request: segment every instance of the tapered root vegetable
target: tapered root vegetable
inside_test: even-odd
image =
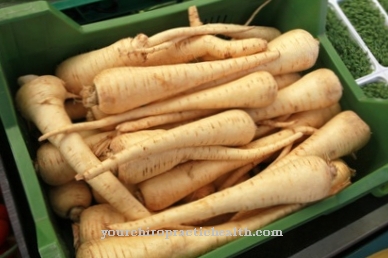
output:
[[[135,117],[161,114],[194,110],[211,109],[251,108],[257,107],[264,107],[274,102],[278,92],[276,82],[272,75],[265,71],[255,72],[244,77],[226,84],[185,95],[175,97],[132,110],[132,112],[128,111],[126,119],[130,119],[130,116]],[[237,93],[239,97],[235,97]]]
[[[54,130],[60,127],[66,126],[72,123],[64,108],[64,100],[66,99],[67,93],[61,80],[53,76],[45,75],[35,79],[19,88],[16,94],[16,104],[19,111],[26,120],[32,121],[42,133]],[[139,202],[138,202],[112,173],[104,173],[99,176],[87,181],[88,184],[106,199],[109,203],[123,214],[129,219],[144,217],[150,215],[149,211]],[[92,166],[100,163],[100,161],[94,154],[89,147],[84,141],[80,134],[76,133],[66,134],[68,135],[60,134],[49,138],[50,142],[59,149],[64,158],[77,173],[82,173]],[[54,124],[52,120],[54,116],[56,120]]]
[[[266,176],[261,173],[250,179],[237,185],[213,194],[194,202],[166,210],[146,218],[134,221],[109,225],[109,229],[126,229],[130,230],[140,227],[148,227],[151,229],[159,229],[172,224],[184,224],[189,221],[204,219],[231,212],[249,210],[283,204],[300,203],[309,203],[320,200],[326,197],[330,190],[332,181],[336,173],[335,167],[321,158],[314,156],[306,156],[291,161],[285,165],[278,168]]]
[[[257,72],[256,68],[251,68],[253,69],[244,70],[237,72],[227,76],[222,77],[222,78],[205,83],[198,86],[193,89],[185,91],[185,93],[189,93],[194,92],[224,84],[240,78],[252,73]],[[278,86],[278,90],[279,90],[295,82],[302,77],[299,73],[294,72],[292,73],[283,74],[275,75],[273,76]]]
[[[265,51],[267,47],[267,42],[265,39],[255,38],[249,38],[236,40],[232,41],[219,38],[212,35],[204,35],[200,36],[196,36],[188,38],[178,42],[163,50],[148,54],[147,59],[144,63],[148,66],[152,66],[172,64],[185,63],[192,61],[198,61],[199,59],[203,60],[202,56],[210,57],[210,60],[219,60],[251,55],[257,53]]]
[[[89,241],[81,245],[77,252],[77,258],[96,257],[110,257],[114,258],[123,257],[158,257],[163,258],[198,257],[214,249],[232,241],[240,237],[239,234],[233,234],[235,228],[246,228],[252,231],[259,229],[277,220],[302,208],[303,204],[292,204],[269,208],[254,216],[240,220],[228,222],[223,224],[214,226],[214,230],[228,232],[222,236],[204,236],[203,231],[212,229],[203,227],[202,236],[198,237],[192,236],[187,236],[186,234],[180,235],[180,231],[177,232],[177,236],[173,236],[172,230],[168,237],[165,235],[161,236],[133,237],[107,237],[103,239]],[[125,230],[118,230],[118,234],[126,234]],[[191,226],[189,230],[194,230]]]
[[[46,184],[55,186],[64,184],[73,180],[76,173],[72,167],[64,160],[57,147],[48,142],[41,145],[38,149],[36,154],[35,165],[35,169],[40,177]]]
[[[60,185],[69,182],[73,180],[76,173],[72,167],[68,163],[60,152],[58,148],[49,142],[44,142],[38,149],[36,153],[35,164],[35,168],[39,175],[42,180],[46,183],[50,185]],[[114,132],[106,132],[102,133],[98,133],[90,135],[86,135],[84,138],[85,142],[96,156],[101,158],[106,150],[108,145],[115,134]]]
[[[202,23],[196,6],[190,6],[188,9],[188,15],[189,23],[190,27],[193,27],[203,25],[203,23]]]
[[[217,61],[168,65],[161,65],[156,67],[122,67],[107,69],[96,75],[90,89],[87,87],[82,93],[84,104],[87,108],[97,104],[100,110],[107,114],[115,114],[124,112],[160,99],[170,97],[179,93],[198,86],[203,83],[214,80],[238,71],[248,69],[273,60],[279,57],[279,52],[275,51],[272,52],[266,51],[257,54],[241,57]]]
[[[337,174],[332,183],[332,185],[330,195],[334,195],[341,191],[345,188],[351,184],[351,178],[355,175],[356,171],[348,166],[342,159],[338,159],[333,161],[332,162],[334,166],[335,166],[337,170]]]
[[[70,92],[78,94],[82,89],[83,85],[90,85],[97,74],[103,70],[114,67],[127,66],[143,66],[148,64],[147,61],[149,56],[145,48],[159,45],[163,43],[174,43],[173,39],[183,39],[192,36],[228,32],[226,31],[235,32],[248,30],[252,27],[238,25],[218,24],[209,24],[200,26],[195,29],[188,27],[170,29],[154,35],[150,38],[143,34],[140,34],[134,38],[126,38],[119,40],[108,46],[92,51],[71,57],[59,64],[54,74],[66,82],[66,89]],[[170,46],[172,44],[165,44],[164,49]]]
[[[92,195],[89,186],[83,181],[76,181],[74,180],[62,185],[50,187],[48,194],[50,202],[50,206],[53,210],[59,217],[69,219],[76,222],[79,221],[80,215],[83,211],[91,205],[92,201]]]
[[[84,130],[95,129],[146,116],[199,109],[210,109],[237,108],[247,106],[259,106],[263,107],[275,101],[275,99],[278,93],[277,89],[277,85],[272,75],[264,71],[261,71],[229,83],[212,88],[193,93],[185,96],[180,96],[167,100],[151,104],[122,113],[106,117],[100,120],[82,123],[73,124],[62,128],[58,130],[54,130],[39,137],[40,141],[47,139],[49,137],[59,133],[66,133]],[[236,92],[239,92],[239,97],[236,99]]]
[[[334,160],[351,154],[365,146],[368,142],[371,136],[370,127],[353,111],[347,110],[339,113],[322,126],[322,127],[296,147],[284,158],[270,165],[271,166],[281,166],[288,162],[291,159],[296,158],[301,156],[314,155],[331,160]]]
[[[224,35],[230,37],[234,39],[258,38],[264,39],[268,41],[269,42],[273,40],[277,37],[281,35],[281,33],[277,28],[266,26],[253,26],[252,30],[247,31],[232,33],[224,33]]]
[[[229,33],[227,32],[223,33],[223,35],[234,39],[260,38],[263,39],[267,41],[270,41],[280,35],[281,33],[277,28],[265,26],[250,26],[252,27],[248,30],[239,32],[232,33],[234,32]],[[188,13],[189,23],[191,27],[199,26],[204,24],[200,21],[200,16],[199,14],[196,6],[190,6],[188,9]],[[260,11],[261,7],[265,6],[265,5],[258,7],[257,11]],[[252,15],[255,16],[255,14]]]
[[[282,34],[267,44],[267,51],[279,51],[280,57],[270,62],[248,69],[235,73],[220,80],[223,83],[240,77],[253,72],[262,70],[270,72],[272,75],[276,76],[284,74],[295,73],[301,72],[311,68],[316,63],[319,52],[319,41],[312,36],[309,32],[301,29],[294,29]],[[218,84],[221,82],[212,82],[211,84]]]
[[[112,156],[90,169],[85,170],[85,172],[82,176],[85,178],[93,177],[105,171],[117,169],[119,165],[132,159],[142,158],[152,154],[169,150],[176,148],[187,147],[218,145],[231,146],[240,146],[249,143],[253,138],[255,132],[256,126],[248,114],[241,110],[233,109],[211,116],[168,130],[164,133],[157,135],[130,147]],[[80,175],[76,178],[80,179]]]
[[[202,118],[207,116],[217,114],[220,110],[209,109],[211,110],[193,110],[178,112],[156,115],[150,116],[140,119],[121,123],[115,127],[116,130],[122,133],[142,130],[151,128],[157,126],[165,125],[182,122],[189,121]]]
[[[146,39],[146,43],[147,47],[157,46],[158,45],[173,39],[182,38],[186,38],[194,36],[210,34],[211,35],[230,33],[237,32],[249,31],[249,30],[253,29],[253,26],[249,26],[233,24],[211,23],[192,27],[180,27],[167,30],[163,31],[152,36]]]
[[[227,172],[253,162],[257,164],[281,148],[290,144],[297,139],[295,136],[301,137],[303,134],[293,134],[289,137],[283,135],[280,133],[270,137],[252,142],[244,146],[244,152],[252,153],[255,155],[250,160],[250,155],[231,161],[223,160],[216,162],[210,160],[210,159],[198,162],[187,162],[175,167],[168,171],[154,177],[155,171],[151,169],[145,173],[131,173],[126,175],[120,170],[119,177],[123,180],[139,180],[153,175],[153,177],[138,184],[141,198],[144,202],[146,207],[152,210],[160,210],[169,206],[182,198],[188,194],[213,181],[221,175]],[[271,139],[274,143],[267,144]],[[279,139],[278,142],[274,140]],[[288,132],[284,132],[286,135]]]
[[[253,73],[240,79],[215,87],[192,93],[187,95],[183,95],[135,109],[126,113],[126,120],[135,117],[187,111],[191,112],[190,115],[199,110],[224,109],[236,108],[263,107],[272,103],[275,99],[277,95],[277,84],[272,75],[264,71]],[[121,125],[115,128],[120,131],[124,131],[123,126]],[[130,124],[136,127],[136,121],[131,121]],[[149,121],[151,117],[146,117],[144,121]],[[238,98],[236,98],[236,94],[238,94]],[[124,116],[123,114],[118,116]]]
[[[184,91],[199,85],[228,75],[243,70],[247,70],[255,67],[255,70],[264,70],[269,72],[273,75],[303,71],[313,66],[317,60],[319,48],[318,40],[314,39],[307,31],[297,29],[287,32],[278,37],[267,45],[270,50],[270,44],[272,50],[245,57],[236,58],[218,61],[203,62],[195,64],[182,64],[166,66],[158,66],[157,72],[153,67],[131,68],[126,68],[108,69],[100,73],[94,80],[94,89],[85,91],[88,93],[83,96],[85,106],[99,105],[100,109],[105,113],[120,113],[151,102],[161,98],[170,96],[179,92],[168,90],[179,86],[180,93]],[[149,78],[154,78],[155,83],[149,84]],[[153,74],[145,75],[146,70],[151,70]],[[221,69],[215,68],[217,63],[222,64]],[[172,71],[171,67],[183,67]],[[130,96],[134,101],[127,101]],[[210,79],[207,74],[208,70],[211,75]],[[187,73],[183,72],[183,68],[187,69]],[[301,49],[301,51],[296,52],[295,49]],[[296,48],[295,44],[303,45],[297,47]],[[172,83],[171,77],[176,81]],[[170,87],[165,86],[166,82]],[[135,75],[130,74],[135,71]],[[137,93],[136,89],[141,89]],[[153,85],[152,90],[149,86]],[[290,45],[290,41],[294,43]],[[144,82],[140,81],[144,78]],[[120,89],[118,93],[116,89]],[[190,77],[196,75],[196,77]]]
[[[124,182],[135,184],[163,173],[171,169],[175,172],[170,171],[170,176],[166,175],[161,178],[157,177],[154,181],[147,183],[153,185],[149,188],[153,188],[161,182],[166,181],[166,186],[170,184],[172,185],[178,181],[174,179],[170,180],[164,178],[175,178],[174,173],[180,173],[181,167],[173,168],[177,165],[189,160],[220,160],[225,161],[229,160],[238,161],[244,161],[247,163],[252,160],[256,160],[261,159],[294,142],[303,136],[303,132],[296,132],[284,138],[272,143],[262,144],[258,141],[252,142],[242,148],[229,148],[221,146],[190,147],[174,149],[164,152],[148,156],[142,159],[137,159],[119,166],[118,177]],[[191,186],[186,188],[187,191],[198,185],[192,182]],[[184,165],[182,167],[189,168],[189,177],[192,178],[191,168]],[[161,190],[158,186],[155,191]],[[183,188],[185,184],[180,184]],[[169,190],[175,190],[174,187]]]
[[[106,224],[124,222],[126,218],[109,204],[96,204],[89,207],[83,211],[80,217],[79,231],[80,239],[81,244],[94,239],[101,239],[102,235],[102,230],[106,230]]]
[[[279,51],[280,57],[275,60],[256,67],[255,70],[264,70],[269,72],[274,75],[298,72],[304,71],[312,67],[316,63],[319,52],[319,41],[312,36],[308,31],[301,29],[295,29],[286,32],[277,37],[267,44],[267,51]]]
[[[333,105],[338,102],[342,95],[342,86],[338,78],[334,72],[325,68],[320,68],[306,74],[299,80],[278,92],[276,100],[271,104],[263,108],[247,109],[246,110],[256,122],[257,121],[268,119],[284,115],[291,114],[298,112],[316,109],[327,107]],[[303,99],[301,96],[309,96]]]

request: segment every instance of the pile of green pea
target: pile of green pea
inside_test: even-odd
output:
[[[344,0],[339,2],[339,6],[357,32],[363,40],[377,61],[383,66],[388,66],[388,26],[385,25],[385,17],[373,2],[372,0]],[[357,79],[367,75],[373,72],[371,62],[366,52],[353,40],[347,27],[332,9],[328,8],[326,24],[326,33],[333,46],[354,78]],[[388,84],[383,81],[375,81],[361,86],[365,95],[370,98],[379,98],[388,99]],[[388,11],[388,0],[379,0],[382,7]]]

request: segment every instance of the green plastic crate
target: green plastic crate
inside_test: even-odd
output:
[[[174,27],[188,25],[187,8],[191,5],[197,5],[202,21],[243,24],[249,17],[251,13],[263,1],[253,0],[194,0],[142,13],[84,25],[79,25],[45,1],[30,2],[0,9],[0,111],[5,133],[8,139],[27,199],[35,223],[36,235],[27,237],[36,239],[37,247],[41,257],[70,257],[74,255],[70,224],[54,216],[48,205],[45,192],[45,187],[36,175],[31,161],[35,156],[37,145],[36,137],[30,136],[28,124],[20,116],[14,107],[14,96],[18,87],[16,81],[17,77],[26,74],[52,74],[56,65],[61,61],[73,55],[108,45],[121,38],[135,35],[141,32],[151,35],[162,30]],[[274,26],[284,31],[296,28],[304,28],[317,37],[321,44],[320,56],[317,66],[330,68],[336,72],[344,86],[344,95],[341,101],[343,108],[355,110],[372,128],[372,138],[368,145],[357,154],[357,160],[348,159],[349,164],[358,171],[352,185],[337,195],[317,203],[268,225],[265,229],[279,229],[285,232],[317,217],[331,212],[371,192],[377,196],[385,195],[388,191],[388,140],[385,131],[388,126],[388,121],[385,117],[388,111],[387,103],[366,98],[325,36],[324,29],[327,6],[327,2],[322,0],[273,0],[261,12],[252,24]],[[272,237],[243,237],[205,255],[202,257],[223,257],[235,255],[266,241]]]

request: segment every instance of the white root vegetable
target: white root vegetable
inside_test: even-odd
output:
[[[286,137],[275,142],[264,145],[261,145],[259,141],[252,142],[242,148],[230,148],[222,146],[189,147],[174,149],[160,153],[154,154],[141,159],[137,159],[120,165],[118,171],[118,176],[123,182],[136,184],[147,179],[154,177],[167,171],[174,168],[176,166],[189,160],[205,160],[210,161],[214,160],[225,161],[231,160],[236,162],[240,161],[244,161],[247,163],[253,160],[261,159],[292,143],[303,136],[303,132],[295,132]],[[161,178],[155,178],[154,184],[159,185],[158,180],[163,181]],[[174,170],[182,171],[182,167],[178,167]],[[170,172],[171,178],[175,178],[172,174]],[[121,147],[124,149],[130,147],[127,145],[129,147]],[[171,183],[176,182],[172,179]],[[186,168],[188,166],[182,165]]]
[[[222,33],[228,31],[234,32],[250,30],[252,28],[248,26],[221,24],[206,24],[208,25],[199,26],[193,30],[189,27],[175,28],[161,32],[150,37],[143,34],[139,34],[133,38],[124,38],[119,40],[108,46],[92,51],[71,57],[59,64],[54,74],[66,82],[66,89],[70,92],[78,94],[84,85],[90,85],[96,75],[103,70],[114,67],[125,66],[132,66],[147,65],[147,61],[150,54],[159,50],[164,50],[180,40],[193,36],[218,33]]]
[[[94,239],[101,239],[102,235],[102,230],[106,230],[106,224],[125,222],[125,217],[119,212],[110,205],[108,204],[96,204],[89,207],[83,211],[80,217],[79,230],[79,235],[80,241],[79,239],[80,244],[87,242]]]
[[[261,155],[255,156],[254,159],[242,160],[233,160],[229,161],[225,160],[215,161],[208,160],[198,161],[189,161],[175,167],[155,177],[156,173],[161,171],[158,168],[150,167],[138,173],[127,170],[127,175],[119,171],[119,178],[124,181],[135,182],[141,182],[138,184],[140,196],[147,208],[155,211],[163,209],[174,203],[190,193],[213,181],[222,175],[230,171],[250,163],[259,163],[281,148],[290,144],[298,138],[295,137],[300,132],[294,132],[291,130],[285,130],[278,133],[252,142],[242,147],[243,150],[257,152],[255,151],[267,149],[269,151],[261,152]],[[144,181],[145,177],[150,179]]]
[[[76,181],[74,180],[65,184],[56,186],[52,186],[49,188],[48,195],[51,207],[55,214],[62,218],[69,219],[74,222],[78,222],[80,217],[81,213],[91,205],[92,201],[92,196],[91,191],[88,185],[83,181]]]
[[[35,79],[27,83],[20,87],[16,94],[16,102],[18,109],[24,118],[34,123],[39,130],[43,133],[68,125],[72,123],[64,108],[64,101],[68,94],[65,89],[62,81],[55,76],[45,75]],[[101,195],[106,200],[129,219],[139,218],[145,216],[149,216],[150,212],[135,198],[129,192],[112,173],[104,173],[99,176],[87,181],[87,183]],[[89,147],[78,133],[73,133],[69,134],[60,134],[49,138],[50,142],[59,149],[64,158],[77,173],[82,173],[95,164],[99,164],[100,160],[96,157]],[[56,118],[56,122],[51,121],[54,116]]]
[[[254,67],[263,63],[272,61],[279,57],[279,52],[275,51],[272,52],[267,51],[257,54],[217,61],[169,65],[162,65],[155,67],[121,67],[108,69],[104,70],[94,77],[93,84],[89,87],[84,87],[82,93],[84,105],[89,108],[94,105],[98,105],[99,109],[106,114],[118,114],[164,98],[170,97],[200,85],[203,83],[214,80],[241,70],[245,70]]]
[[[354,111],[346,110],[337,114],[314,133],[295,148],[284,158],[270,165],[275,167],[284,165],[290,160],[301,156],[314,155],[331,160],[334,160],[354,153],[363,147],[368,143],[371,136],[370,128]]]
[[[272,171],[268,175],[260,173],[256,176],[246,181],[234,186],[213,194],[194,202],[169,209],[153,215],[147,218],[123,223],[110,224],[107,228],[114,229],[125,229],[130,230],[142,227],[148,227],[151,229],[159,229],[174,224],[184,224],[189,221],[204,219],[231,212],[250,210],[284,204],[301,203],[309,203],[320,200],[328,196],[331,187],[332,181],[336,173],[335,167],[321,158],[314,156],[306,156],[291,160],[283,166],[278,167]]]
[[[137,131],[152,128],[158,126],[165,126],[171,124],[186,122],[196,120],[207,116],[215,114],[223,110],[211,109],[207,110],[206,109],[202,110],[196,110],[180,111],[176,112],[157,115],[148,116],[137,120],[129,121],[121,123],[115,127],[116,130],[122,133]]]
[[[249,143],[253,138],[256,126],[250,117],[246,112],[237,109],[233,109],[211,116],[168,130],[164,133],[157,135],[130,147],[114,155],[103,161],[98,165],[91,169],[85,170],[84,175],[77,175],[77,179],[93,177],[105,171],[117,169],[120,164],[134,159],[143,158],[149,155],[177,148],[188,147],[217,145],[232,146],[240,146]]]
[[[336,74],[330,70],[325,68],[321,68],[312,71],[305,75],[299,80],[285,88],[279,91],[276,100],[271,105],[261,108],[249,109],[245,109],[252,117],[256,121],[264,120],[298,112],[322,108],[333,105],[339,101],[342,96],[342,86]],[[305,98],[301,98],[301,96],[309,96]]]

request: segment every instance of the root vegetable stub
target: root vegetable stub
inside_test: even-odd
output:
[[[55,213],[62,218],[70,219],[75,222],[78,222],[80,216],[83,211],[91,205],[92,201],[92,196],[91,191],[88,185],[83,181],[76,181],[74,180],[62,185],[50,187],[49,193],[48,194],[50,202],[51,207]]]
[[[75,171],[64,158],[60,152],[58,148],[49,142],[44,142],[38,149],[36,153],[36,158],[34,162],[38,174],[46,184],[51,185],[61,185],[68,182],[72,181],[77,173]],[[115,134],[115,132],[103,132],[101,133],[97,132],[95,133],[91,132],[90,131],[91,135],[84,135],[83,140],[84,138],[85,142],[97,157],[103,156],[108,144]],[[85,131],[84,133],[90,133]]]

